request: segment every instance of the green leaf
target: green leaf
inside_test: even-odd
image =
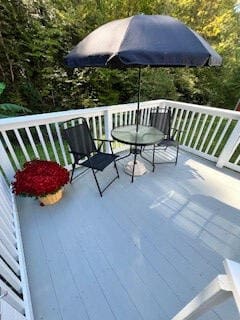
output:
[[[0,96],[2,94],[6,86],[4,82],[0,82]]]
[[[1,114],[0,112],[0,119],[2,118],[6,118],[11,116],[9,115]]]
[[[0,111],[12,113],[31,113],[31,110],[27,108],[14,104],[8,103],[2,103],[4,104],[0,104]]]

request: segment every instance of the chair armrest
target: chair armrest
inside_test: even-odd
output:
[[[111,143],[115,141],[114,140],[102,139],[95,138],[92,140],[96,141],[109,142]]]
[[[97,150],[97,151],[101,151],[100,150],[104,142],[109,142],[110,144],[111,153],[113,154],[112,143],[115,141],[106,139],[99,139],[95,138],[92,140],[97,141],[101,141],[101,142]]]
[[[80,155],[80,153],[78,152],[69,150],[69,153],[76,154],[76,155]]]
[[[76,159],[78,159],[78,161],[86,157],[88,157],[88,155],[84,155],[78,152],[69,150],[69,153],[73,154],[73,156],[76,162]],[[78,155],[79,158],[77,158]]]
[[[179,141],[181,133],[185,132],[183,131],[185,130],[181,130],[173,127],[170,129],[173,130],[173,134],[172,134],[171,138],[173,141],[176,134],[177,134],[177,141]]]
[[[184,132],[184,130],[180,130],[174,127],[171,128],[171,129],[177,132]]]

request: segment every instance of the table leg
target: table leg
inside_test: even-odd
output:
[[[115,160],[118,161],[128,157],[132,154],[131,151],[126,155],[121,157],[119,157]]]
[[[142,155],[142,148],[140,154],[140,155],[142,158],[150,163],[151,163],[152,167],[152,172],[154,172],[155,168],[155,162],[154,164],[155,160],[155,146],[154,144],[153,151],[153,156],[152,161],[151,161]]]
[[[126,155],[122,157],[117,158],[116,161],[118,161],[128,157],[131,155],[133,155],[133,161],[128,162],[127,166],[126,164],[125,167],[125,172],[131,176],[131,182],[133,182],[135,173],[138,175],[143,175],[147,170],[143,164],[144,163],[138,163],[137,158],[137,154],[141,155],[141,151],[142,147],[139,147],[132,145],[130,147],[129,153]],[[139,164],[141,164],[141,169],[142,173],[140,174],[139,173],[140,167],[139,169]],[[126,167],[130,166],[129,167],[129,168]]]
[[[131,182],[133,183],[134,179],[134,174],[136,162],[137,154],[136,152],[134,155],[133,167],[132,176]]]
[[[155,162],[154,164],[155,158],[155,144],[153,147],[153,158],[152,162],[153,168],[152,172],[154,172],[155,168]]]

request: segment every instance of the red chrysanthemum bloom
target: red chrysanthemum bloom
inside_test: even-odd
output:
[[[33,196],[37,197],[55,193],[56,192],[69,182],[69,174],[68,170],[64,168],[60,165],[54,161],[40,160],[33,160],[25,163],[22,170],[18,170],[15,175],[15,180],[12,184],[13,188],[13,192],[17,195],[28,196],[32,197]]]

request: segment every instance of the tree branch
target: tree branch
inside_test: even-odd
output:
[[[4,41],[1,31],[0,32],[0,40],[2,44],[2,46],[4,50],[5,55],[9,65],[9,68],[11,76],[11,80],[13,83],[15,79],[14,75],[12,62],[8,54]]]

